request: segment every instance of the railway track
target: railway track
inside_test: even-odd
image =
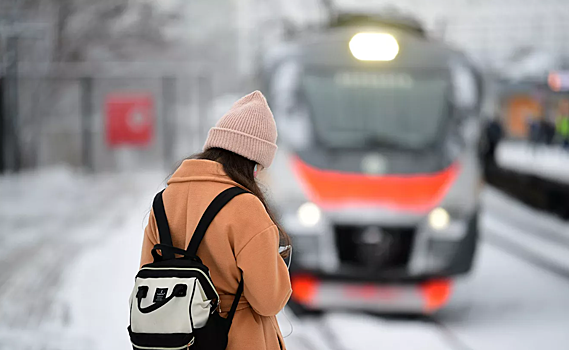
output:
[[[343,350],[364,349],[356,344],[345,344],[355,335],[344,329],[339,329],[335,323],[330,321],[328,317],[333,314],[324,312],[318,315],[313,314],[308,316],[302,317],[292,316],[292,321],[295,325],[295,331],[291,335],[296,338],[295,344],[301,343],[300,347],[291,347],[291,349],[322,350]],[[433,331],[432,338],[438,338],[443,345],[440,349],[457,350],[475,350],[460,338],[461,337],[443,322],[435,316],[408,315],[404,316],[383,315],[362,313],[362,317],[368,317],[375,318],[382,323],[385,321],[388,327],[394,327],[391,323],[402,322],[409,325],[420,327],[425,326],[424,331],[429,332]],[[378,328],[377,334],[369,339],[370,345],[375,344],[381,344],[383,340],[381,333],[386,331]],[[401,349],[407,349],[406,344],[402,344],[396,348]],[[358,314],[348,314],[356,317]],[[388,345],[385,349],[392,349]],[[282,322],[281,326],[286,327]],[[404,342],[405,338],[400,341]]]
[[[484,238],[485,242],[507,254],[532,265],[546,272],[554,275],[559,278],[569,282],[569,270],[552,262],[552,261],[547,258],[508,238],[497,235],[489,235]]]

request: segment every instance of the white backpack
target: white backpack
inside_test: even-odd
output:
[[[219,194],[207,208],[199,222],[186,250],[173,247],[162,197],[163,190],[154,197],[153,208],[159,232],[160,242],[151,250],[155,261],[142,267],[135,278],[135,284],[130,299],[130,323],[128,330],[134,350],[167,350],[196,349],[221,350],[226,349],[229,331],[243,288],[243,280],[241,280],[227,318],[222,318],[219,314],[218,309],[220,300],[207,268],[197,255],[198,248],[210,224],[218,212],[235,196],[249,192],[237,187],[232,187]],[[183,257],[176,258],[175,253]],[[163,255],[158,254],[159,249]]]

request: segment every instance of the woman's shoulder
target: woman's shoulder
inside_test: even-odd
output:
[[[262,231],[274,225],[266,209],[260,199],[252,193],[246,193],[237,196],[229,202],[224,210],[227,219],[231,220],[234,225],[243,226],[247,227],[250,232],[254,234]]]

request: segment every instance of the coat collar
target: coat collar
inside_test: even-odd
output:
[[[195,159],[191,159],[189,160],[184,160],[168,181],[167,184],[195,181],[209,181],[225,183],[235,186],[243,187],[234,181],[224,172],[223,167],[220,163],[211,160]]]

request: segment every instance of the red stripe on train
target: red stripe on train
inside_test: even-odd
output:
[[[292,166],[296,175],[306,190],[308,199],[324,208],[340,208],[347,205],[380,205],[399,210],[418,212],[426,212],[437,206],[442,200],[459,173],[459,165],[455,162],[441,172],[422,174],[382,175],[372,175],[356,173],[348,173],[319,169],[309,165],[296,156],[292,156]]]

